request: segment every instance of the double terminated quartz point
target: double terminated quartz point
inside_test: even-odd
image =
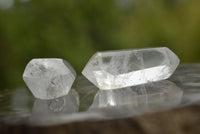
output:
[[[24,80],[30,90],[36,98],[43,99],[52,99],[67,95],[75,79],[76,74],[74,70],[68,62],[64,60],[55,58],[48,58],[46,59],[32,59],[27,65],[24,72],[23,77]]]
[[[179,64],[179,58],[169,49],[165,47],[161,47],[159,48],[136,49],[132,50],[113,51],[101,52],[97,52],[90,60],[84,69],[82,73],[85,77],[98,87],[103,90],[117,89],[131,86],[143,84],[157,81],[166,79],[170,77],[173,73]]]

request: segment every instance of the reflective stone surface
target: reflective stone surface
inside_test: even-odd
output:
[[[28,89],[23,87],[14,89],[6,89],[0,91],[0,122],[12,124],[18,124],[23,123],[29,125],[53,125],[65,123],[69,122],[73,122],[89,120],[104,120],[137,116],[147,113],[152,112],[157,112],[193,104],[194,103],[200,100],[200,64],[190,64],[186,65],[181,65],[170,79],[144,85],[137,86],[116,90],[100,90],[92,84],[85,78],[83,76],[79,76],[73,86],[68,95],[57,99],[49,100],[43,100],[35,99],[31,94]]]
[[[165,80],[162,81],[148,84],[139,86],[126,88],[117,90],[99,90],[95,96],[92,105],[90,106],[88,111],[92,111],[99,112],[103,113],[107,118],[119,118],[132,116],[137,115],[144,113],[162,110],[175,107],[180,104],[182,99],[183,91],[173,83],[169,81]]]
[[[153,104],[157,104],[162,106],[169,105],[176,105],[180,103],[182,98],[182,90],[173,83],[167,80],[163,80],[163,81],[147,84],[134,87],[130,87],[122,89],[116,90],[111,90],[107,91],[103,90],[99,90],[95,96],[93,103],[90,107],[92,109],[105,108],[110,107],[123,106],[127,106],[140,107],[147,106],[149,107],[153,102]]]
[[[64,115],[69,114],[75,113],[78,112],[79,106],[79,97],[77,92],[73,89],[71,89],[69,93],[66,96],[55,99],[49,100],[44,100],[36,99],[32,108],[32,112],[30,118],[30,122],[34,123],[35,122],[41,122],[39,123],[47,122],[54,119],[54,118],[58,118]]]

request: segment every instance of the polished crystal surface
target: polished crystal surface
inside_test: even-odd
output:
[[[166,79],[170,77],[173,73],[179,64],[179,58],[169,49],[165,47],[161,47],[159,48],[136,49],[131,50],[111,51],[101,52],[97,52],[90,60],[82,72],[83,75],[94,84],[101,89],[106,90],[115,89],[133,86]]]
[[[69,91],[75,79],[76,74],[74,70],[68,62],[61,59],[53,58],[49,58],[47,59],[32,59],[27,65],[24,72],[23,77],[24,80],[30,90],[36,98],[43,99],[51,99],[59,97],[66,95]]]

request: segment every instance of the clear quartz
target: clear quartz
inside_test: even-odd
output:
[[[64,59],[52,58],[47,58],[45,59],[32,59],[27,65],[24,72],[23,77],[24,80],[30,90],[36,98],[43,99],[51,99],[67,95],[75,79],[76,74],[74,70],[68,62],[63,60]]]
[[[102,52],[98,52],[91,58],[82,72],[83,75],[94,84],[98,87],[103,90],[117,89],[131,86],[143,84],[157,81],[166,79],[170,77],[173,73],[179,64],[179,59],[169,48],[163,47],[158,48],[135,49],[131,50],[111,51]]]

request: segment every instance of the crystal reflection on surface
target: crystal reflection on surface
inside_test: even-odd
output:
[[[32,114],[30,118],[30,120],[32,123],[37,122],[35,123],[39,122],[42,123],[46,121],[53,121],[57,120],[61,116],[78,112],[79,106],[79,97],[77,92],[73,89],[71,89],[68,95],[61,97],[60,97],[56,99],[48,100],[44,100],[36,99],[33,106],[32,110]]]
[[[149,84],[132,87],[125,88],[116,90],[99,90],[97,91],[96,87],[82,77],[83,78],[79,79],[82,83],[75,88],[71,90],[67,96],[61,97],[57,99],[51,100],[42,100],[36,99],[32,110],[32,114],[30,118],[30,123],[36,125],[52,125],[69,122],[89,120],[95,120],[110,119],[128,117],[150,112],[163,110],[165,109],[174,107],[180,103],[183,94],[181,90],[172,82],[166,80]],[[88,105],[86,110],[80,110],[81,105]],[[76,90],[82,98],[77,96]],[[81,96],[81,91],[86,93]],[[79,107],[78,98],[81,100]]]
[[[165,80],[162,81],[133,87],[131,87],[115,90],[99,90],[94,98],[93,104],[89,107],[88,111],[99,112],[104,115],[105,118],[118,118],[132,116],[149,112],[157,111],[166,109],[174,107],[179,104],[180,104],[182,97],[183,93],[181,89],[178,87],[172,82]]]

